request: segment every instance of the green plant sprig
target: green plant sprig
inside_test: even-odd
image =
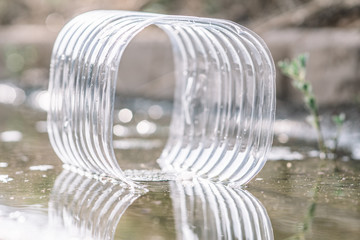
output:
[[[308,54],[301,54],[298,56],[291,60],[280,61],[278,64],[283,74],[292,79],[292,85],[304,95],[304,103],[311,114],[313,118],[313,125],[317,132],[319,149],[323,154],[324,157],[328,157],[329,150],[324,143],[324,138],[321,130],[321,126],[318,108],[311,84],[306,81],[306,66],[308,58]],[[297,233],[286,239],[288,240],[302,240],[306,239],[306,235],[310,230],[315,215],[318,199],[320,184],[323,180],[323,175],[318,175],[316,182],[313,188],[313,194],[311,203],[308,208],[300,229]],[[332,153],[336,152],[338,146],[338,142],[342,128],[346,119],[345,113],[339,113],[341,114],[332,116],[332,120],[336,127],[337,128],[335,137],[333,138],[334,144],[332,149]],[[324,162],[321,162],[319,168],[324,169]],[[335,160],[335,171],[337,168]]]
[[[308,57],[308,54],[301,54],[291,60],[286,60],[278,62],[278,66],[279,66],[283,74],[292,79],[292,83],[294,87],[300,91],[303,95],[305,104],[307,108],[311,114],[313,118],[313,125],[316,130],[317,134],[318,142],[319,149],[324,157],[327,157],[327,153],[328,151],[324,143],[324,138],[321,130],[321,126],[318,107],[316,101],[312,88],[311,84],[306,80],[306,69]]]
[[[338,144],[341,132],[346,119],[346,115],[343,113],[341,113],[337,115],[333,115],[332,118],[333,123],[336,125],[336,134],[334,138],[333,139],[334,145],[332,150],[334,154],[335,153],[336,153],[338,146]]]

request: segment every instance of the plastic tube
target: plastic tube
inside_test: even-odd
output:
[[[112,135],[115,92],[119,64],[123,53],[128,44],[141,30],[150,25],[156,25],[168,35],[172,44],[176,75],[176,86],[174,100],[174,106],[168,141],[158,162],[163,170],[190,171],[199,176],[216,181],[235,183],[239,185],[245,184],[260,171],[266,161],[266,154],[272,145],[275,110],[275,68],[270,52],[261,38],[249,30],[235,23],[225,20],[121,11],[92,11],[76,17],[63,28],[54,45],[51,64],[49,90],[50,96],[50,108],[48,114],[48,130],[51,143],[55,151],[63,162],[95,174],[101,174],[122,180],[133,186],[133,181],[126,178],[116,160],[113,148]]]

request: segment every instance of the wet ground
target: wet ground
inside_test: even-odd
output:
[[[244,189],[235,189],[201,180],[144,182],[150,192],[144,193],[132,192],[117,185],[101,182],[63,169],[61,162],[54,153],[47,138],[46,125],[45,102],[41,100],[43,92],[27,94],[26,101],[20,99],[0,104],[0,239],[207,239],[360,239],[360,161],[356,160],[359,153],[355,151],[360,141],[356,121],[345,128],[343,138],[341,142],[342,154],[334,160],[320,160],[316,148],[316,143],[312,141],[312,132],[303,121],[303,117],[292,114],[293,118],[285,118],[287,110],[280,110],[275,128],[276,136],[273,150],[265,167]],[[127,120],[125,111],[114,129],[116,153],[123,168],[134,168],[146,170],[140,173],[140,179],[149,176],[147,169],[157,168],[155,160],[159,155],[166,138],[169,111],[169,102],[145,102],[128,101],[127,108],[144,108],[136,110],[141,114],[132,116],[129,123],[124,124]],[[152,174],[161,174],[153,171]]]

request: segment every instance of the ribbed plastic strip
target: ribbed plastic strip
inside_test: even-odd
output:
[[[112,139],[113,119],[116,84],[120,60],[125,49],[132,39],[147,26],[156,25],[168,35],[172,44],[176,76],[176,85],[172,118],[169,139],[158,162],[163,170],[191,171],[202,177],[217,181],[235,183],[241,185],[246,183],[260,171],[266,161],[266,155],[272,144],[275,109],[275,68],[270,52],[263,41],[253,32],[235,23],[223,20],[182,16],[175,16],[123,11],[94,11],[80,15],[68,23],[61,31],[54,46],[52,55],[49,87],[50,99],[50,108],[48,114],[48,130],[51,143],[54,149],[63,162],[95,174],[101,174],[124,181],[131,185],[135,184],[125,177],[115,157]]]

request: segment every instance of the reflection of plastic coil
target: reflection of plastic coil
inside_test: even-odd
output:
[[[170,189],[171,203],[174,210],[175,225],[177,239],[258,239],[268,240],[273,239],[273,233],[271,223],[266,210],[258,200],[248,192],[240,189],[233,189],[220,183],[215,183],[202,179],[191,181],[170,181]],[[129,215],[134,215],[134,211],[140,211],[142,214],[144,209],[138,209],[139,205],[131,210],[129,206],[141,195],[119,185],[114,185],[110,183],[104,184],[98,181],[65,170],[56,179],[49,201],[49,210],[50,226],[61,230],[65,233],[70,233],[75,239],[114,239],[117,230],[125,227],[118,226],[122,216],[127,211],[132,211]],[[148,210],[149,206],[153,206],[154,196],[158,202],[158,195],[149,194],[145,199],[151,205],[142,207]],[[135,232],[138,225],[142,226],[142,218],[135,225]],[[142,238],[150,233],[143,231]],[[164,197],[161,201],[168,202],[168,198]],[[132,226],[124,222],[127,228]],[[172,228],[173,226],[163,226]]]
[[[104,184],[98,181],[64,170],[57,178],[52,191],[49,204],[49,214],[51,225],[61,229],[65,229],[75,237],[74,239],[114,239],[115,230],[121,217],[126,210],[141,194],[124,188],[119,185],[115,185],[110,183]]]
[[[166,170],[185,170],[213,180],[241,184],[248,182],[262,167],[266,160],[266,155],[272,143],[272,127],[275,109],[275,73],[274,66],[270,53],[261,39],[249,30],[230,21],[182,16],[172,16],[134,12],[112,11],[94,11],[78,16],[66,25],[59,35],[54,46],[52,58],[49,91],[51,97],[48,118],[48,128],[51,142],[56,152],[63,162],[97,174],[103,174],[130,182],[124,175],[116,160],[113,149],[112,136],[114,101],[118,67],[125,48],[136,34],[149,25],[156,25],[168,35],[172,44],[176,71],[176,85],[173,114],[168,142],[159,160],[161,167]]]
[[[208,181],[199,179],[199,181],[187,182],[170,182],[171,190],[171,195],[173,203],[177,232],[177,239],[249,239],[253,240],[258,239],[269,240],[274,238],[271,222],[265,209],[259,201],[248,192],[240,189],[233,189],[218,183],[212,183]]]

